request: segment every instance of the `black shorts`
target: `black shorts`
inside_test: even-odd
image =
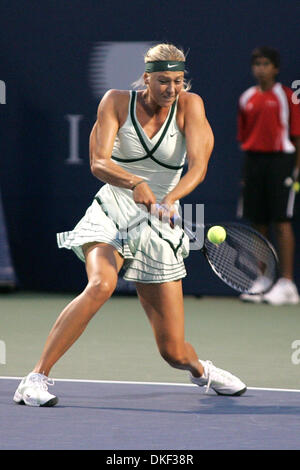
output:
[[[296,157],[295,154],[279,153],[265,153],[247,152],[245,156],[243,180],[243,197],[241,211],[241,215],[253,223],[260,224],[268,224],[272,222],[281,222],[291,220],[294,215],[295,193],[292,188],[292,181],[291,177],[295,164]]]

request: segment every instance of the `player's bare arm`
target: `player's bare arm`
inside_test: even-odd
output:
[[[209,160],[213,149],[214,141],[213,133],[206,117],[203,101],[200,96],[193,93],[183,93],[182,108],[183,106],[183,131],[185,135],[188,165],[188,170],[177,185],[166,197],[163,202],[172,205],[175,201],[184,197],[193,191],[204,179],[206,175]]]
[[[120,115],[123,106],[127,109],[128,105],[128,92],[124,92],[116,90],[111,90],[104,95],[99,105],[97,115],[97,120],[93,127],[90,137],[90,163],[92,174],[100,180],[111,185],[128,189],[133,189],[133,196],[136,203],[144,204],[150,211],[151,204],[155,204],[156,199],[152,191],[146,183],[139,184],[143,179],[125,170],[115,163],[111,158],[115,138],[120,126]]]

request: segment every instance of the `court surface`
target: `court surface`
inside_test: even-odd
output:
[[[0,449],[52,449],[165,450],[234,449],[300,449],[300,360],[299,306],[281,307],[243,304],[236,298],[185,298],[186,318],[186,339],[192,343],[202,359],[211,359],[216,365],[237,374],[248,386],[248,392],[241,397],[219,397],[214,392],[189,384],[188,373],[170,368],[160,357],[157,351],[151,328],[136,297],[113,297],[93,319],[80,339],[53,368],[51,376],[56,380],[52,390],[59,396],[59,404],[53,408],[34,408],[13,404],[12,397],[20,379],[30,371],[38,358],[49,330],[58,314],[72,296],[66,295],[15,293],[0,297],[0,339],[2,347],[0,358]]]

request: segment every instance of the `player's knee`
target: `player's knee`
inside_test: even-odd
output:
[[[95,302],[101,304],[106,300],[110,298],[114,291],[116,286],[117,281],[114,279],[106,279],[102,277],[94,278],[90,280],[86,288],[86,294]]]

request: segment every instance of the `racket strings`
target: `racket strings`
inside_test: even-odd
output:
[[[277,262],[276,255],[267,242],[256,233],[247,227],[230,225],[223,224],[227,234],[226,239],[223,243],[217,245],[205,240],[205,247],[206,255],[213,269],[220,278],[229,285],[241,292],[248,292],[253,294],[263,292],[269,289],[273,284],[277,275]]]

